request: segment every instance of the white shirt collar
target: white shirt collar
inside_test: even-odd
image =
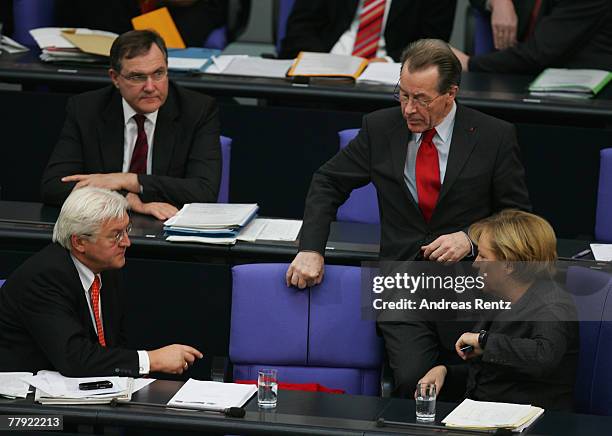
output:
[[[93,283],[95,275],[90,269],[81,262],[71,253],[70,254],[71,258],[76,268],[81,282],[84,290],[88,293]],[[100,287],[102,287],[101,278],[100,276]]]
[[[451,136],[454,124],[456,113],[457,107],[455,102],[453,101],[451,110],[449,112],[441,122],[435,127],[437,134],[441,139],[445,144]],[[422,133],[415,133],[415,140],[417,143],[420,141]]]
[[[133,109],[127,101],[122,97],[122,104],[124,116],[124,124],[127,125],[127,124],[137,112]],[[145,117],[155,125],[159,110],[159,109],[151,113],[143,114]]]

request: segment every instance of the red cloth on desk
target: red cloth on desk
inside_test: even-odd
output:
[[[346,392],[341,389],[331,389],[317,383],[286,383],[280,382],[277,387],[281,390],[292,390],[307,391],[320,392],[340,394],[344,394]],[[242,384],[257,384],[257,380],[236,380],[235,383]]]

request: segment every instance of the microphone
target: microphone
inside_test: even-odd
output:
[[[132,405],[135,406],[154,407],[161,408],[168,408],[188,410],[196,411],[215,412],[220,413],[228,417],[237,418],[242,418],[245,416],[246,412],[244,408],[236,407],[231,407],[223,409],[215,408],[195,407],[176,405],[170,406],[166,404],[160,404],[140,402],[131,401],[125,402],[121,402],[114,398],[110,402],[110,407],[116,407],[121,405],[126,406]]]

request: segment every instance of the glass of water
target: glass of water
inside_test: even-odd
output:
[[[262,408],[272,408],[276,407],[277,403],[278,386],[277,371],[276,369],[261,369],[258,373],[258,405]]]
[[[418,383],[416,391],[416,417],[417,421],[426,422],[431,422],[435,420],[436,398],[436,386],[432,383]]]

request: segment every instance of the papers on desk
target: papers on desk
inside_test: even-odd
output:
[[[219,55],[220,51],[221,50],[195,47],[192,47],[184,49],[168,49],[168,69],[175,71],[189,71],[204,72],[212,63],[211,57]]]
[[[367,67],[363,73],[357,78],[357,82],[373,83],[378,84],[396,85],[398,83],[400,75],[401,63],[377,62],[371,62]]]
[[[594,96],[602,90],[612,78],[612,73],[604,70],[586,69],[563,69],[547,68],[529,85],[529,90],[533,95],[538,96],[566,97],[571,98],[590,98]]]
[[[1,396],[13,399],[18,398],[24,398],[27,396],[29,389],[29,384],[22,379],[23,377],[32,376],[33,374],[29,372],[5,372],[0,374],[0,396]]]
[[[170,400],[167,405],[170,407],[175,406],[183,408],[187,407],[195,409],[222,411],[231,407],[242,407],[257,391],[257,386],[231,383],[224,383],[208,381],[201,381],[193,379],[189,379]]]
[[[594,243],[590,244],[591,250],[594,256],[595,260],[600,261],[608,261],[608,262],[612,261],[612,244],[600,244]]]
[[[11,54],[28,51],[29,49],[16,41],[2,34],[0,41],[0,50],[5,52]]]
[[[305,52],[300,52],[297,58],[293,61],[293,65],[287,74],[289,76],[313,76],[336,77],[346,77],[356,79],[361,74],[368,64],[368,60],[361,57],[346,55],[339,55],[327,53]]]
[[[222,55],[218,56],[211,57],[212,62],[205,71],[205,73],[210,74],[223,74],[224,71],[234,59],[239,58],[244,58],[249,57],[246,55]]]
[[[36,376],[26,376],[21,379],[36,388],[35,401],[44,404],[101,404],[110,403],[113,398],[123,401],[129,401],[134,390],[134,379],[125,377],[97,377],[71,378],[62,376],[59,372],[43,370],[38,372]],[[107,380],[113,383],[112,388],[93,390],[79,390],[79,383],[84,383],[97,381]]]
[[[292,64],[292,60],[265,59],[265,58],[240,55],[224,55],[212,58],[213,64],[206,69],[205,73],[255,77],[278,78],[285,78],[288,70]]]
[[[498,428],[505,428],[510,429],[514,432],[520,432],[528,427],[540,416],[544,413],[544,409],[529,405],[505,403],[474,401],[475,400],[466,399],[441,421],[448,427],[457,427],[475,430],[494,430]]]
[[[41,28],[33,29],[29,31],[31,35],[42,51],[40,59],[45,62],[83,62],[87,63],[102,62],[107,63],[110,47],[113,41],[118,35],[111,32],[93,30],[85,28],[69,29],[54,27]]]

